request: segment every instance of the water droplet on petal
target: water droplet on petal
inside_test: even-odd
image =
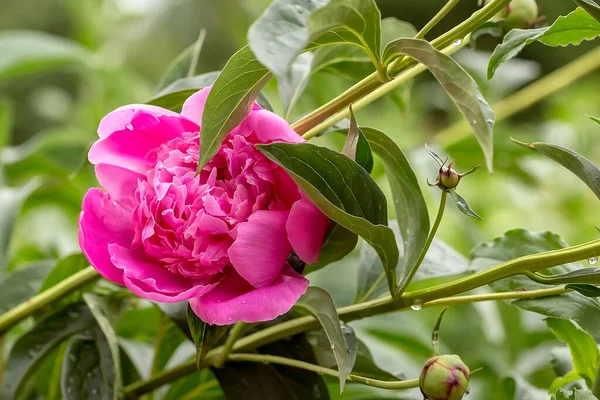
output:
[[[242,304],[246,304],[246,300],[242,300],[241,303]]]
[[[228,321],[232,321],[233,318],[232,317],[228,317]]]
[[[459,39],[453,42],[454,47],[455,46],[459,46],[463,43],[462,39]]]
[[[129,130],[133,130],[133,125],[130,123],[128,123],[124,126]]]
[[[597,263],[598,259],[598,257],[592,257],[587,260],[590,265],[593,265]]]

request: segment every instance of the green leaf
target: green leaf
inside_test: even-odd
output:
[[[179,111],[186,99],[199,90],[211,85],[215,82],[221,71],[214,71],[195,76],[181,78],[174,81],[157,93],[149,100],[145,103],[161,107],[174,111]]]
[[[47,355],[64,340],[74,334],[90,328],[94,324],[93,316],[85,304],[81,303],[67,306],[40,321],[29,331],[20,337],[10,351],[0,390],[1,398],[6,399],[15,399],[29,378],[41,364]]]
[[[424,259],[416,273],[412,281],[413,283],[438,278],[458,275],[466,273],[469,269],[469,264],[465,257],[441,240],[436,238],[432,243]],[[388,290],[385,281],[385,274],[381,262],[371,247],[363,245],[361,251],[359,262],[357,289],[354,303],[358,303],[378,298]],[[398,226],[398,221],[390,221],[389,225],[395,233],[397,242],[402,243],[402,234]],[[403,258],[406,253],[404,251],[397,269],[401,269],[404,261]]]
[[[111,347],[99,328],[95,327],[89,334],[80,334],[71,339],[64,358],[61,382],[62,395],[64,400],[109,399],[115,400],[119,398],[120,384],[120,361],[114,359]]]
[[[188,323],[193,340],[196,347],[196,363],[199,370],[202,362],[208,351],[212,349],[225,334],[229,330],[229,326],[210,325],[201,320],[193,311],[189,305],[187,311],[187,317]]]
[[[588,116],[588,118],[589,118],[593,121],[600,125],[600,118],[592,116]]]
[[[75,42],[64,38],[38,31],[17,30],[0,32],[0,53],[2,57],[0,61],[0,81],[28,74],[43,72],[57,69],[69,65],[86,65],[91,58],[89,52]]]
[[[379,10],[373,0],[275,0],[248,30],[248,42],[258,60],[278,77],[287,75],[294,60],[306,48],[331,43],[347,43],[363,48],[375,65],[379,65],[380,44],[381,38]]]
[[[572,322],[568,320],[552,318],[547,318],[546,323],[557,339],[566,343],[569,347],[575,371],[586,380],[586,382],[590,388],[593,383],[598,364],[599,352],[595,341],[589,334],[577,326]]]
[[[567,390],[560,388],[557,392],[552,398],[552,400],[599,400],[592,393],[588,391],[575,388],[572,390],[567,391]]]
[[[582,180],[593,192],[600,200],[600,171],[590,160],[571,150],[552,144],[540,142],[528,143],[519,142],[513,139],[514,142],[523,146],[531,149],[551,159],[566,168]]]
[[[198,58],[203,46],[206,34],[206,29],[202,28],[197,41],[188,47],[173,60],[162,75],[156,90],[161,91],[175,82],[180,79],[194,76],[196,70]]]
[[[59,261],[50,271],[45,277],[39,289],[39,293],[44,291],[63,281],[65,279],[89,266],[88,262],[83,254],[77,253],[66,257]],[[79,300],[81,295],[80,291],[75,291],[70,294],[60,298],[59,304],[65,304]]]
[[[237,126],[249,113],[255,100],[262,89],[271,77],[271,73],[257,60],[249,47],[245,46],[232,56],[214,83],[206,102],[202,117],[201,142],[200,155],[198,165],[198,173],[219,149],[223,140],[231,130]]]
[[[576,291],[581,294],[587,297],[600,297],[600,287],[594,286],[595,285],[583,284],[569,284],[565,286],[566,289],[570,289]]]
[[[0,314],[2,314],[37,294],[38,290],[44,279],[54,264],[54,260],[41,260],[19,268],[6,276],[0,280]]]
[[[289,73],[283,76],[279,77],[277,81],[278,85],[278,89],[282,103],[283,109],[283,115],[286,120],[290,120],[293,108],[307,84],[311,75],[312,71],[311,72],[313,57],[313,53],[307,52],[299,55],[290,67]]]
[[[427,207],[414,172],[406,156],[393,140],[382,132],[372,128],[364,127],[363,131],[376,154],[380,156],[384,163],[387,178],[390,184],[392,191],[397,220],[403,245],[403,251],[402,264],[394,267],[398,281],[398,290],[403,291],[427,240],[430,225]]]
[[[515,229],[507,232],[502,236],[489,243],[481,243],[472,250],[472,270],[477,271],[526,255],[565,248],[566,244],[559,236],[547,231],[535,233],[522,229]],[[594,337],[596,341],[600,341],[600,304],[596,299],[583,296],[578,293],[569,292],[565,294],[535,299],[527,299],[511,301],[510,304],[525,310],[556,318],[573,320]],[[547,288],[547,286],[536,283],[521,275],[517,275],[494,282],[490,284],[493,290],[499,292],[521,290],[533,290]],[[558,274],[565,273],[581,268],[579,263],[570,263],[543,270],[547,274]]]
[[[461,196],[454,189],[450,189],[448,192],[460,211],[466,215],[474,218],[480,220],[484,219],[481,217],[471,209],[466,200]]]
[[[518,55],[525,46],[537,41],[549,46],[558,46],[577,45],[586,40],[591,40],[600,35],[600,22],[596,20],[589,14],[581,8],[578,8],[566,16],[559,16],[557,20],[550,26],[536,29],[513,29],[506,35],[502,43],[497,46],[489,60],[487,74],[488,79],[492,78],[497,68],[504,63]]]
[[[122,381],[119,343],[114,329],[111,320],[115,320],[120,310],[116,309],[116,304],[111,303],[110,300],[91,293],[83,293],[83,299],[88,306],[99,328],[95,334],[95,339],[101,358],[100,369],[105,379],[104,389],[107,391],[107,397],[115,400],[119,397],[122,387]]]
[[[532,385],[519,376],[516,376],[505,378],[502,384],[507,399],[521,400],[548,400],[548,395],[547,390],[540,389]]]
[[[348,130],[346,141],[342,149],[342,153],[360,165],[370,174],[373,167],[373,158],[370,145],[364,134],[357,124],[351,106],[350,107],[350,127]]]
[[[388,284],[392,293],[396,285],[395,270],[399,255],[393,232],[387,225],[387,207],[384,194],[366,171],[345,156],[332,150],[307,143],[299,144],[275,143],[274,144],[257,146],[268,158],[284,168],[312,202],[328,217],[350,231],[359,235],[373,247],[379,255],[388,274]]]
[[[11,141],[14,118],[15,111],[12,102],[8,98],[0,97],[0,148],[4,147],[10,144]]]
[[[23,185],[16,187],[0,187],[0,210],[3,210],[0,214],[0,277],[4,273],[8,260],[7,259],[10,241],[15,222],[19,214],[21,207],[25,201],[40,185],[40,181],[36,178]]]
[[[385,63],[389,63],[400,54],[405,54],[417,60],[428,68],[461,112],[473,130],[476,138],[483,151],[487,167],[490,173],[493,169],[493,139],[494,113],[483,97],[475,81],[460,65],[449,56],[437,50],[426,41],[418,39],[412,39],[402,38],[389,43],[384,51],[384,57]]]
[[[307,291],[298,301],[295,306],[304,309],[318,320],[322,327],[328,339],[335,358],[339,373],[340,387],[340,396],[343,392],[345,383],[348,375],[352,370],[353,366],[352,360],[349,357],[347,346],[334,302],[328,292],[318,287],[309,287]]]
[[[350,231],[337,223],[331,223],[326,235],[319,254],[319,261],[314,264],[310,264],[305,266],[304,274],[316,271],[334,262],[341,260],[355,248],[358,241],[358,235]]]

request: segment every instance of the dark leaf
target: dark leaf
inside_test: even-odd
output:
[[[351,105],[350,107],[350,127],[348,130],[346,141],[342,150],[342,153],[359,164],[361,166],[369,173],[371,173],[373,166],[373,158],[370,145],[361,129],[357,125]]]
[[[199,172],[218,150],[227,134],[241,122],[250,112],[254,102],[261,90],[271,77],[271,73],[255,57],[249,47],[245,46],[232,56],[214,83],[206,102],[202,117],[201,142],[200,156],[198,166]]]
[[[404,291],[409,276],[411,275],[429,234],[429,219],[427,207],[414,172],[406,156],[393,140],[384,133],[372,128],[363,128],[364,133],[376,154],[380,156],[384,163],[387,178],[390,184],[392,191],[398,224],[403,244],[403,251],[402,264],[395,267],[399,291]]]
[[[405,54],[415,59],[427,67],[456,105],[474,131],[475,136],[483,151],[487,167],[490,173],[493,169],[493,140],[494,112],[485,100],[473,78],[455,61],[449,56],[437,50],[426,41],[418,39],[410,39],[404,38],[389,43],[384,52],[384,59],[387,64],[400,54]]]
[[[588,159],[571,150],[555,145],[541,142],[527,143],[520,142],[513,139],[513,141],[523,146],[531,149],[551,159],[566,168],[578,177],[593,191],[596,196],[600,199],[600,170]]]
[[[190,330],[196,349],[196,361],[198,369],[199,369],[205,356],[218,342],[225,334],[229,330],[229,326],[211,325],[203,321],[195,314],[190,306],[188,306],[187,313],[187,318]]]
[[[348,375],[352,371],[353,365],[353,360],[349,356],[347,346],[335,305],[332,298],[327,291],[317,287],[309,287],[306,293],[298,301],[295,306],[305,310],[316,318],[320,323],[328,339],[338,367],[340,384],[340,394],[343,393],[344,385]]]
[[[64,340],[76,333],[89,329],[94,325],[93,316],[85,304],[81,303],[67,306],[40,321],[34,328],[20,337],[14,345],[9,355],[4,374],[1,390],[2,399],[15,399],[23,386],[39,366],[46,356]]]
[[[0,280],[0,314],[2,314],[37,294],[38,290],[44,279],[54,264],[54,260],[41,260],[19,268],[6,276]]]
[[[387,209],[385,197],[377,185],[365,170],[341,154],[329,149],[306,143],[300,144],[275,143],[268,145],[259,145],[258,148],[270,159],[283,167],[313,203],[328,217],[350,231],[356,233],[372,245],[380,257],[388,274],[388,284],[392,292],[396,284],[395,271],[399,255],[392,229],[387,228]]]
[[[329,227],[320,252],[319,255],[319,261],[314,264],[306,265],[304,272],[306,274],[316,271],[331,263],[341,260],[355,248],[358,241],[358,235],[350,231],[338,224],[332,222]]]
[[[497,46],[489,60],[487,76],[490,80],[499,66],[518,55],[525,46],[537,41],[549,46],[557,46],[578,45],[584,40],[591,40],[600,35],[600,22],[595,19],[581,8],[578,8],[566,16],[559,16],[557,20],[550,26],[536,29],[513,29],[504,38],[503,43]],[[583,3],[588,1],[582,0]]]
[[[600,287],[588,284],[569,284],[565,286],[566,289],[570,289],[576,291],[581,294],[587,297],[599,297],[600,295]]]

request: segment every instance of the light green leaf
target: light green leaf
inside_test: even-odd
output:
[[[387,207],[384,194],[366,171],[345,156],[332,150],[307,143],[301,144],[273,143],[275,144],[257,146],[267,157],[284,168],[312,202],[328,217],[350,231],[359,235],[373,247],[381,259],[388,274],[388,284],[392,294],[396,284],[395,271],[399,255],[393,232],[387,225]]]
[[[41,182],[36,178],[23,185],[18,187],[0,187],[0,210],[3,210],[0,214],[0,277],[4,273],[8,260],[8,251],[13,228],[20,211],[21,207],[25,201],[39,186]]]
[[[12,103],[9,99],[0,97],[0,148],[4,147],[10,144],[12,133],[13,124],[14,116],[15,111]]]
[[[483,151],[487,167],[490,173],[493,169],[493,138],[494,114],[490,106],[485,100],[473,78],[455,61],[449,56],[437,50],[426,41],[418,39],[410,39],[404,38],[393,41],[386,46],[383,57],[385,66],[400,54],[405,54],[415,59],[427,67],[456,105],[474,131],[475,136]]]
[[[432,243],[424,259],[411,282],[418,282],[426,280],[458,275],[466,273],[469,269],[469,264],[466,258],[441,240],[436,238]],[[357,293],[355,297],[354,303],[358,303],[378,298],[387,291],[387,286],[385,282],[385,273],[382,265],[377,255],[370,246],[362,245],[359,263]],[[396,240],[399,244],[403,242],[402,237],[397,221],[390,221],[389,225],[393,230],[396,236]],[[405,253],[401,251],[402,255],[397,269],[401,270]]]
[[[513,139],[514,142],[531,149],[551,159],[569,170],[582,180],[593,192],[600,200],[600,170],[588,159],[571,150],[555,145],[541,142],[527,143],[520,142]]]
[[[35,295],[38,291],[42,282],[55,263],[54,260],[41,260],[19,268],[6,276],[0,280],[0,314],[4,313]]]
[[[284,76],[288,73],[293,61],[304,49],[328,43],[348,43],[363,48],[375,65],[379,65],[379,57],[381,36],[380,29],[380,14],[374,0],[275,0],[250,28],[248,34],[248,42],[258,60],[278,77]]]
[[[596,396],[595,396],[590,392],[586,390],[583,390],[575,388],[572,390],[567,391],[567,390],[561,388],[552,398],[552,400],[598,400]]]
[[[154,105],[178,112],[187,98],[199,90],[213,84],[219,75],[221,71],[214,71],[195,76],[181,78],[176,80],[164,87],[161,91],[157,93],[149,100],[145,103]]]
[[[352,370],[354,360],[350,360],[347,348],[347,344],[345,340],[341,325],[334,302],[328,292],[318,287],[309,287],[307,291],[298,301],[295,306],[304,309],[318,320],[322,327],[328,339],[338,367],[340,384],[340,395],[344,390],[344,386],[348,375]]]
[[[408,277],[412,274],[414,268],[428,237],[430,224],[427,207],[419,186],[417,179],[407,158],[394,141],[381,131],[365,127],[363,131],[375,153],[380,156],[384,163],[387,178],[390,184],[392,191],[397,220],[403,245],[403,251],[402,264],[394,267],[396,272],[398,288],[400,292],[405,289]]]
[[[350,231],[337,223],[331,223],[321,248],[319,255],[319,261],[314,264],[310,264],[305,266],[304,274],[316,271],[334,262],[341,260],[355,248],[358,241],[358,235]]]
[[[350,107],[350,126],[347,133],[347,138],[342,150],[342,153],[360,165],[369,173],[371,173],[373,166],[373,158],[370,145],[364,134],[357,124],[351,106]]]
[[[37,323],[33,329],[21,336],[13,346],[9,355],[0,390],[1,398],[6,399],[15,399],[29,378],[43,362],[46,356],[64,340],[74,334],[90,328],[94,323],[93,317],[86,305],[81,303],[67,306]]]
[[[194,76],[195,74],[199,55],[203,46],[206,34],[206,29],[202,28],[200,32],[199,36],[196,42],[189,46],[171,62],[161,77],[156,89],[158,91],[162,91],[173,83],[180,79]]]
[[[38,31],[17,30],[13,31],[9,30],[0,33],[0,68],[0,81],[23,75],[53,70],[69,65],[86,65],[92,57],[88,51],[76,43],[67,39]]]
[[[513,29],[504,38],[503,43],[497,46],[489,60],[487,75],[488,79],[492,78],[497,68],[504,63],[518,55],[524,47],[532,43],[536,40],[544,44],[551,46],[557,46],[578,45],[584,40],[591,40],[600,35],[600,22],[596,20],[589,14],[581,8],[578,8],[566,16],[560,16],[551,26],[542,28],[522,30],[523,29]]]
[[[515,229],[507,232],[502,236],[489,243],[481,243],[472,250],[472,270],[477,271],[526,255],[560,249],[567,247],[566,243],[557,235],[547,231],[543,232],[532,232],[522,229]],[[579,293],[569,292],[565,294],[535,299],[528,299],[511,301],[510,304],[525,310],[556,318],[573,320],[594,337],[595,341],[600,341],[600,304],[596,299],[583,296]],[[521,290],[533,290],[547,288],[547,286],[536,283],[521,275],[517,275],[494,282],[490,284],[491,288],[498,292]],[[544,270],[544,274],[561,274],[581,268],[579,263],[570,263]]]
[[[590,388],[593,383],[598,364],[599,352],[595,341],[589,334],[577,326],[572,322],[568,320],[553,318],[549,318],[545,321],[556,338],[566,343],[569,347],[575,371],[586,380],[586,382]]]
[[[250,112],[254,102],[261,90],[271,77],[271,73],[255,57],[249,47],[245,46],[232,56],[214,83],[206,102],[202,117],[201,140],[200,155],[198,165],[199,172],[218,150],[223,140],[231,130],[237,126]]]
[[[481,217],[471,209],[469,205],[465,199],[457,193],[455,189],[449,189],[448,192],[460,211],[466,215],[474,218],[480,220],[484,219]]]
[[[588,116],[588,118],[589,118],[593,121],[600,125],[600,118],[592,116]]]
[[[308,82],[312,72],[313,54],[312,52],[305,52],[307,53],[300,54],[291,65],[289,71],[286,75],[278,77],[278,89],[282,103],[283,109],[283,115],[286,120],[289,120],[291,116],[293,108],[295,104],[304,90]]]

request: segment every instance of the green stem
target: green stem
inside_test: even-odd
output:
[[[159,324],[156,339],[155,338],[154,354],[151,369],[151,374],[156,373],[159,369],[160,365],[159,364],[160,359],[159,358],[159,352],[166,335],[167,327],[169,320],[164,313],[159,313]]]
[[[13,308],[0,316],[0,335],[21,321],[43,308],[60,299],[64,296],[78,289],[99,279],[101,277],[93,267],[88,267],[69,277],[50,288]]]
[[[246,353],[238,353],[229,355],[229,361],[244,361],[283,365],[311,371],[322,375],[326,375],[334,377],[339,377],[339,372],[336,370],[293,359],[278,356]],[[347,380],[353,382],[361,383],[369,386],[386,389],[393,390],[407,389],[419,387],[419,380],[415,379],[400,381],[383,381],[369,378],[353,374],[349,374]]]
[[[243,334],[248,327],[246,323],[240,321],[235,324],[230,332],[221,352],[215,363],[215,367],[220,368],[222,367],[229,356],[235,343]]]
[[[460,0],[449,0],[427,24],[414,36],[418,39],[422,38],[435,26],[458,4]]]
[[[247,351],[282,338],[320,327],[318,322],[313,316],[305,316],[268,328],[239,340],[233,347],[233,351]],[[567,290],[563,287],[526,291],[495,293],[454,297],[439,299],[425,303],[422,307],[427,307],[478,302],[517,299],[529,299],[563,294]],[[195,360],[186,363],[152,376],[149,380],[136,382],[124,388],[125,395],[135,397],[151,391],[165,384],[175,381],[196,371]],[[338,309],[338,313],[345,322],[378,314],[378,311],[365,315],[364,303]],[[203,367],[212,365],[222,350],[221,346],[210,351],[204,361]],[[396,309],[384,310],[383,312],[410,310],[408,306]],[[384,304],[392,300],[388,297],[379,303]]]
[[[379,79],[377,72],[374,72],[332,100],[308,114],[292,124],[292,128],[300,134],[303,134],[318,124],[324,121],[337,112],[345,109],[351,104],[383,84]],[[458,40],[463,40],[471,32],[491,18],[508,4],[511,0],[492,0],[469,18],[451,30],[431,42],[432,46],[439,50],[447,47]],[[387,75],[393,78],[401,72],[417,64],[416,60],[410,59],[397,59],[388,66]]]
[[[600,67],[600,47],[590,51],[540,79],[532,83],[502,100],[492,105],[495,115],[496,122],[523,111],[550,95],[569,85]],[[461,120],[435,135],[435,141],[446,148],[472,135],[472,131],[467,121]],[[356,109],[357,105],[352,105]]]
[[[432,242],[435,237],[440,224],[443,217],[446,206],[448,192],[446,190],[442,190],[441,195],[440,202],[437,215],[433,225],[428,236],[425,244],[415,264],[405,282],[399,289],[401,294],[402,292],[410,283],[424,259],[427,253]]]

